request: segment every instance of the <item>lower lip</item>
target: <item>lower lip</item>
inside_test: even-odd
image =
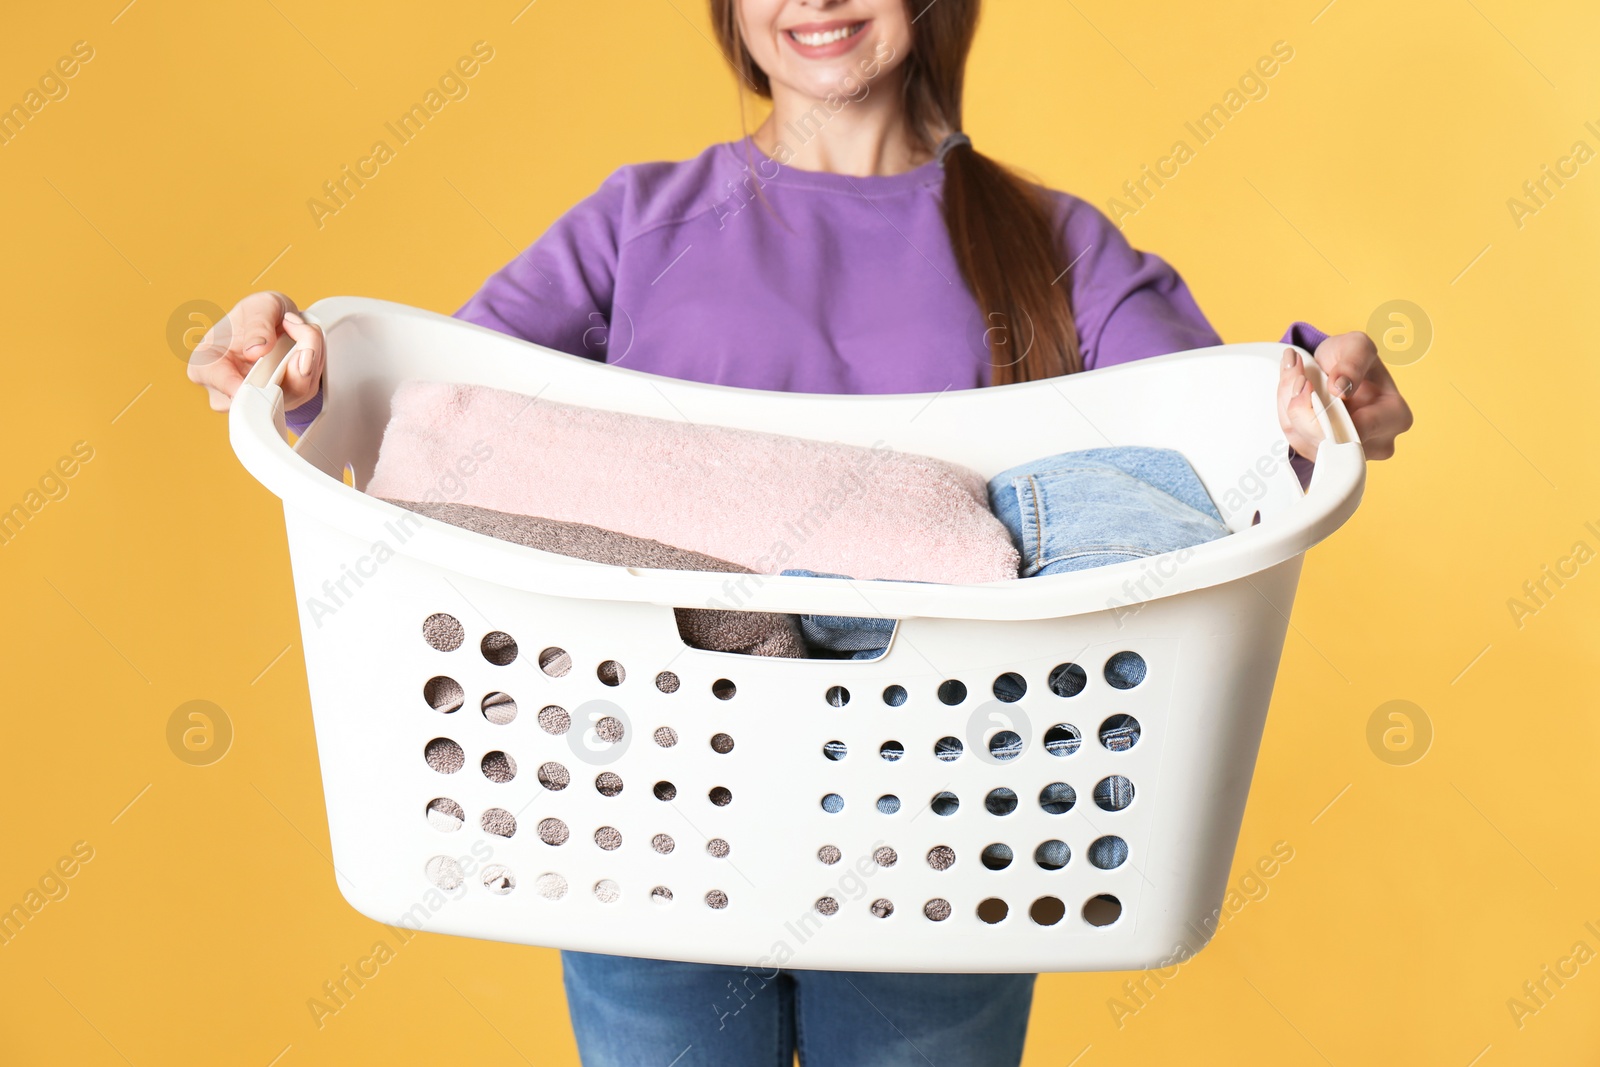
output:
[[[824,45],[815,46],[804,44],[797,40],[787,31],[781,35],[802,57],[813,59],[829,58],[844,54],[853,49],[865,36],[871,20],[866,20],[855,33]]]

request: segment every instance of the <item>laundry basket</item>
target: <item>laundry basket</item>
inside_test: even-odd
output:
[[[1149,967],[1199,949],[1215,930],[1304,553],[1352,515],[1364,484],[1363,451],[1346,413],[1305,353],[1325,438],[1307,492],[1292,471],[1274,406],[1282,344],[1244,344],[1173,354],[1057,379],[941,394],[856,396],[788,394],[688,383],[566,355],[432,313],[364,298],[326,298],[305,313],[327,333],[324,409],[291,446],[279,389],[285,344],[253,368],[230,409],[230,440],[243,465],[283,502],[337,882],[346,900],[369,918],[414,929],[570,949],[742,966],[952,972],[1116,970]],[[1223,512],[1231,536],[1176,553],[1063,575],[963,586],[622,568],[541,552],[421,517],[358,491],[372,474],[395,387],[408,377],[478,384],[588,407],[924,453],[992,474],[1024,461],[1078,448],[1135,444],[1180,449]],[[898,618],[888,652],[875,660],[775,659],[688,648],[678,636],[673,607],[712,607]]]

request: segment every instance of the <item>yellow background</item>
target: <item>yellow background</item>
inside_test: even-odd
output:
[[[428,935],[414,940],[320,1030],[305,1003],[383,933],[340,900],[332,873],[280,510],[240,466],[167,336],[174,309],[273,286],[302,301],[351,292],[447,311],[621,163],[685,157],[740,132],[737,101],[697,0],[515,0],[463,4],[183,3],[105,1],[9,11],[0,44],[0,104],[18,99],[79,39],[95,56],[0,154],[6,370],[13,396],[0,423],[0,506],[17,502],[80,439],[95,455],[0,553],[5,622],[7,840],[0,854],[0,906],[16,902],[79,840],[95,855],[0,954],[0,1061],[89,1064],[575,1063],[555,952]],[[1107,1006],[1128,974],[1048,975],[1039,980],[1027,1064],[1592,1064],[1600,1047],[1600,962],[1590,962],[1519,1028],[1506,1002],[1600,927],[1595,708],[1600,564],[1588,563],[1519,628],[1506,603],[1581,540],[1600,550],[1600,492],[1590,448],[1599,381],[1589,341],[1600,233],[1600,162],[1589,163],[1519,228],[1505,202],[1600,124],[1600,14],[1592,4],[1467,0],[1076,4],[991,2],[970,68],[966,126],[982,150],[1102,206],[1281,39],[1294,60],[1126,226],[1129,239],[1176,264],[1227,341],[1273,339],[1295,317],[1335,330],[1360,329],[1386,300],[1412,300],[1432,320],[1432,350],[1394,371],[1418,419],[1394,460],[1370,467],[1366,501],[1350,525],[1308,557],[1233,873],[1286,840],[1296,855],[1202,954],[1119,1028]],[[469,87],[320,230],[305,204],[480,38],[496,51]],[[236,734],[224,760],[197,768],[168,750],[168,716],[193,698],[222,706]],[[1408,766],[1380,761],[1366,740],[1373,709],[1395,698],[1416,703],[1433,727],[1431,750]]]

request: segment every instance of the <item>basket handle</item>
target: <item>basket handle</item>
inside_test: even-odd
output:
[[[1312,507],[1322,509],[1325,513],[1314,527],[1319,540],[1342,524],[1360,499],[1356,491],[1364,480],[1365,458],[1359,435],[1341,398],[1328,395],[1326,375],[1310,353],[1298,346],[1293,346],[1299,354],[1312,389],[1312,408],[1323,434],[1323,441],[1319,443],[1306,496]],[[1334,502],[1350,498],[1343,507],[1333,507]]]
[[[245,408],[242,414],[252,425],[258,425],[263,421],[271,421],[281,439],[287,441],[287,427],[282,384],[290,365],[288,354],[294,349],[295,341],[285,333],[279,337],[273,348],[254,363],[241,384],[232,401],[232,406]],[[300,312],[308,324],[319,324],[309,313]]]

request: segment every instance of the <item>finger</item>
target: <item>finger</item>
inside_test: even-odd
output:
[[[1386,394],[1370,404],[1363,405],[1349,413],[1367,459],[1386,459],[1393,456],[1397,437],[1411,426],[1411,418],[1409,410],[1396,394]]]
[[[280,323],[285,313],[294,310],[293,302],[284,295],[273,291],[252,294],[239,302],[229,316],[235,332],[236,342],[230,346],[230,351],[243,356],[251,363],[268,353],[276,342],[281,332]]]
[[[1315,392],[1302,372],[1303,383],[1297,393],[1287,402],[1286,413],[1290,424],[1289,439],[1296,452],[1309,459],[1315,459],[1317,448],[1324,436],[1313,407]]]
[[[307,323],[296,311],[288,311],[282,315],[282,328],[295,342],[295,346],[284,358],[289,361],[282,383],[286,409],[293,409],[311,399],[318,392],[325,356],[325,341],[320,327]]]
[[[1277,389],[1277,408],[1280,426],[1286,433],[1291,432],[1293,428],[1288,416],[1288,403],[1298,390],[1305,377],[1298,352],[1293,349],[1286,349],[1280,363],[1280,379]]]
[[[1379,362],[1375,344],[1365,333],[1354,332],[1338,335],[1324,340],[1317,348],[1314,359],[1327,377],[1329,394],[1342,399],[1348,398],[1366,378],[1373,364]]]

